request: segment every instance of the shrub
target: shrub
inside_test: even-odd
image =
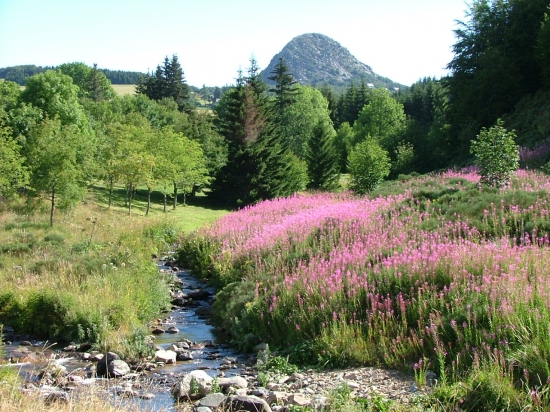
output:
[[[514,140],[516,136],[514,131],[508,132],[503,126],[503,122],[499,119],[496,125],[489,129],[483,128],[477,138],[478,139],[471,142],[471,153],[475,155],[477,164],[480,169],[481,183],[500,188],[507,185],[513,172],[517,170],[519,166],[519,149]]]
[[[368,138],[367,140],[356,145],[348,157],[348,167],[351,178],[350,185],[351,190],[359,194],[365,194],[375,189],[390,173],[391,163],[387,152],[375,142]]]

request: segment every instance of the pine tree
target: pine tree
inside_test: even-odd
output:
[[[326,124],[319,122],[315,128],[308,142],[306,154],[306,160],[308,167],[308,172],[309,182],[308,187],[312,189],[329,190],[333,190],[337,188],[339,179],[338,164],[338,157],[334,149],[331,133],[331,129]]]
[[[273,107],[273,111],[277,120],[281,121],[284,117],[285,111],[287,107],[295,102],[297,93],[299,93],[299,90],[293,87],[297,83],[290,72],[288,67],[285,62],[283,57],[281,56],[277,64],[272,72],[272,76],[268,77],[268,79],[275,82],[275,85],[268,91],[275,94],[275,98]]]
[[[165,98],[171,98],[177,103],[179,111],[188,112],[192,109],[189,103],[189,87],[186,83],[183,70],[178,60],[177,55],[173,54],[171,61],[166,55],[163,66],[158,65],[154,74],[149,74],[140,78],[136,87],[136,93],[145,95],[154,100],[161,100]]]

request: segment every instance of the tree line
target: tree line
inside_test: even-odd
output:
[[[14,82],[22,86],[26,84],[26,79],[37,74],[42,73],[48,70],[55,70],[57,66],[19,65],[17,66],[13,66],[2,68],[0,68],[0,79]],[[136,84],[144,74],[139,72],[123,71],[119,70],[99,69],[112,84]]]

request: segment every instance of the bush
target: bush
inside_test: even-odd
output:
[[[367,140],[358,144],[351,152],[348,158],[348,167],[351,178],[350,185],[351,190],[359,194],[365,194],[375,189],[390,173],[391,163],[387,152],[383,149],[375,142],[368,138]]]
[[[481,182],[487,185],[500,188],[507,185],[513,172],[519,168],[519,149],[514,140],[516,136],[514,131],[508,132],[503,126],[503,122],[499,119],[496,125],[487,130],[486,127],[482,129],[476,140],[472,141],[471,148],[471,153],[475,155],[477,164],[480,168]]]

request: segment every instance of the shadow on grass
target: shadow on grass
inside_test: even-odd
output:
[[[204,194],[199,194],[193,197],[189,195],[185,196],[180,193],[177,198],[177,207],[193,206],[200,207],[211,210],[228,210],[226,206],[215,202],[210,198]],[[89,190],[95,201],[102,207],[108,207],[109,201],[109,192],[108,188],[102,185],[90,185]],[[127,197],[127,189],[120,187],[114,187],[112,193],[112,208],[128,210]],[[139,186],[134,195],[132,202],[132,211],[137,211],[145,213],[147,208],[147,189]],[[159,191],[151,191],[151,208],[157,211],[160,205],[162,211],[164,203],[164,194]],[[174,201],[173,194],[167,194],[166,199],[166,208],[167,212],[173,209],[173,205]]]

